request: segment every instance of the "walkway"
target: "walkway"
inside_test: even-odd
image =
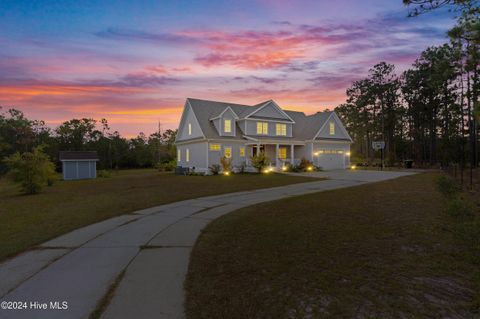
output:
[[[101,304],[107,305],[100,318],[118,319],[125,318],[184,318],[183,309],[184,296],[183,283],[187,271],[190,252],[201,230],[213,219],[243,207],[282,198],[359,185],[413,174],[404,172],[350,171],[337,171],[326,173],[309,173],[319,175],[326,174],[332,179],[258,190],[240,192],[183,201],[142,210],[117,217],[79,229],[45,243],[38,249],[27,252],[0,265],[0,301],[26,301],[28,310],[0,310],[0,318],[87,318]],[[46,303],[50,309],[50,302],[58,301],[61,308],[63,300],[68,303],[68,310],[46,310],[32,309],[30,302]],[[110,298],[104,298],[110,290]]]

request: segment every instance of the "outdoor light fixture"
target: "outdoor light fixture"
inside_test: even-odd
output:
[[[229,176],[230,174],[230,172],[228,171],[226,171],[225,170],[224,175]]]
[[[344,153],[347,155],[345,156],[350,156],[352,154],[349,152]]]
[[[357,169],[356,168],[356,165],[351,165],[350,169],[351,168],[353,170]]]
[[[282,171],[287,171],[288,167],[287,169],[287,166],[283,166],[282,169]]]
[[[269,168],[269,172],[273,172],[274,169],[271,167]]]
[[[312,166],[308,166],[307,169],[308,171],[312,171],[313,169],[313,167]]]

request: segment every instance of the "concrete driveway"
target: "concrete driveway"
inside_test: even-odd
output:
[[[100,318],[184,318],[183,306],[184,298],[183,284],[187,271],[191,249],[202,229],[213,219],[246,206],[288,197],[365,184],[409,175],[414,172],[342,171],[308,173],[309,176],[327,177],[331,179],[286,186],[207,197],[168,204],[130,213],[79,229],[40,245],[38,249],[32,250],[0,264],[0,302],[25,302],[25,309],[10,310],[0,309],[0,318],[79,318],[89,318],[90,314],[101,306],[103,310]],[[107,303],[104,298],[109,292],[111,297]],[[57,305],[61,308],[67,305],[67,309],[53,309]],[[37,309],[45,303],[47,309]]]

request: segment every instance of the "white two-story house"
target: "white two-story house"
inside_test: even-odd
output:
[[[196,172],[209,173],[209,167],[215,164],[220,164],[220,159],[224,156],[231,159],[234,168],[244,165],[248,170],[252,170],[250,163],[250,157],[263,151],[270,160],[272,168],[280,169],[287,163],[298,164],[303,157],[326,170],[348,168],[349,162],[351,138],[335,112],[320,112],[307,116],[302,112],[282,110],[273,100],[266,101],[253,106],[188,98],[185,104],[178,130],[176,141],[178,166],[194,168]]]

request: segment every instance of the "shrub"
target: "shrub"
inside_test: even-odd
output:
[[[441,194],[448,198],[452,198],[456,196],[459,191],[459,189],[451,178],[445,175],[442,175],[437,178],[437,188]]]
[[[251,164],[259,173],[262,172],[263,169],[268,166],[270,161],[268,157],[266,156],[264,152],[260,152],[255,155],[250,157],[251,163]]]
[[[171,160],[167,162],[158,163],[156,166],[156,167],[159,171],[164,172],[174,171],[177,165],[177,164],[176,160]]]
[[[55,166],[44,152],[42,147],[36,147],[30,152],[26,152],[22,154],[18,153],[12,154],[4,160],[9,170],[8,174],[15,182],[20,184],[22,192],[26,194],[34,194],[39,192],[44,185],[52,185],[55,178]]]
[[[473,216],[473,207],[467,202],[458,197],[455,197],[450,199],[447,204],[447,212],[450,216],[455,217],[467,218]]]
[[[220,171],[221,167],[220,165],[216,164],[209,166],[209,168],[210,170],[213,175],[218,175]]]
[[[305,158],[302,158],[298,166],[298,169],[301,171],[305,171],[309,170],[309,168],[313,169],[313,163]]]
[[[107,178],[111,177],[111,172],[107,170],[101,170],[97,171],[97,177],[102,178]]]
[[[223,170],[223,172],[230,172],[232,169],[232,164],[231,166],[232,161],[231,159],[224,156],[220,159],[221,166]]]

